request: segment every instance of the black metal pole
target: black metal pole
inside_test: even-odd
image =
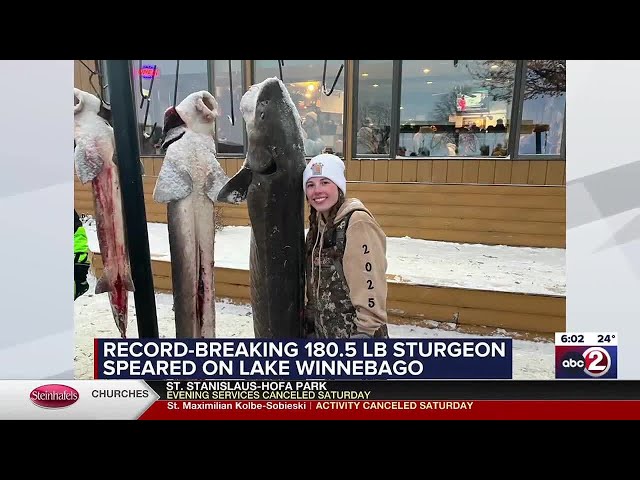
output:
[[[128,60],[106,60],[108,66],[111,111],[115,140],[127,238],[132,274],[135,290],[134,294],[139,338],[159,338],[147,226],[142,177],[139,154],[137,120],[134,104]]]

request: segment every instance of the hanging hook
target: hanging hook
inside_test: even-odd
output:
[[[176,66],[175,81],[174,88],[173,103],[173,107],[175,108],[177,101],[177,92],[178,86],[179,70],[180,60],[176,60]]]
[[[153,64],[151,75],[151,80],[147,94],[145,95],[142,88],[142,82],[143,78],[142,69],[142,60],[139,60],[139,67],[138,71],[139,81],[139,90],[141,98],[140,108],[143,108],[144,102],[147,102],[144,119],[142,130],[145,138],[150,138],[155,130],[157,126],[157,122],[155,122],[151,130],[151,134],[146,134],[146,129],[150,103],[151,94],[156,73],[157,65]]]
[[[230,98],[230,102],[231,114],[229,118],[232,126],[236,125],[235,124],[234,117],[233,92],[232,77],[232,61],[228,59],[229,71],[229,82]]]
[[[336,85],[344,66],[344,64],[341,65],[336,77],[331,88],[331,90],[327,91],[326,86],[326,72],[327,64],[328,60],[325,60],[324,63],[322,86],[323,93],[329,97],[332,93]]]
[[[278,62],[280,77],[281,81],[284,82],[283,76],[283,72],[282,68],[284,65],[284,60],[278,60]]]
[[[143,79],[142,72],[142,60],[137,61],[139,65],[138,72],[139,88],[139,92],[141,99],[140,107],[141,109],[146,98],[142,87],[142,77]]]
[[[110,104],[104,101],[104,95],[103,93],[107,86],[103,84],[103,74],[101,71],[100,66],[101,60],[95,60],[95,70],[89,67],[83,60],[79,60],[82,65],[90,72],[89,81],[90,85],[94,92],[101,102],[103,106],[110,107]],[[97,74],[98,80],[98,88],[94,83],[94,78]]]
[[[104,83],[105,77],[104,73],[102,70],[102,60],[96,60],[96,72],[97,72],[101,95],[100,96],[101,101],[106,108],[110,111],[110,102],[104,100],[105,93],[109,85]]]

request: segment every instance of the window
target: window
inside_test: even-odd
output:
[[[245,129],[244,122],[239,109],[240,100],[244,92],[242,69],[242,60],[213,60],[213,94],[218,102],[219,112],[216,122],[217,153],[231,155],[244,153],[244,133]],[[230,88],[233,88],[233,99],[230,94]],[[231,86],[230,83],[230,73],[231,75]]]
[[[160,147],[165,110],[174,104],[178,104],[191,93],[201,90],[209,90],[208,60],[180,60],[178,65],[178,60],[131,60],[133,86],[136,104],[140,143],[140,156],[163,155]],[[144,101],[140,109],[143,96],[148,97],[149,101]],[[177,98],[174,100],[174,91],[177,85]],[[176,70],[178,66],[178,81],[176,86]]]
[[[504,157],[508,155],[508,136],[513,98],[516,60],[403,60],[402,66],[400,113],[400,127],[397,156],[426,157],[474,157],[485,156]]]
[[[322,85],[325,62],[317,60],[285,60],[282,66],[278,60],[256,60],[255,64],[254,83],[259,83],[268,78],[275,77],[280,78],[280,67],[282,71],[282,77],[293,102],[297,108],[302,121],[305,155],[311,157],[326,151],[343,156],[344,108],[345,101],[344,90],[344,68],[340,72],[340,67],[344,65],[344,61],[328,60],[326,67],[325,87],[328,94],[331,89],[336,76],[340,73],[332,93],[328,95],[324,94]]]
[[[526,75],[524,82],[524,99],[522,111],[518,151],[518,155],[544,155],[563,156],[562,145],[562,139],[564,131],[566,92],[566,60],[528,60]]]
[[[390,150],[390,141],[392,109],[393,60],[360,60],[358,64],[357,95],[356,134],[356,155],[388,155]]]

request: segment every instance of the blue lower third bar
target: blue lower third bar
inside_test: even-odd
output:
[[[333,340],[213,339],[95,339],[95,375],[97,379],[140,379],[144,380],[213,379],[368,379],[512,379],[512,338],[483,337],[459,339],[340,339]]]

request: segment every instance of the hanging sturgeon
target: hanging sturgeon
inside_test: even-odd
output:
[[[214,97],[207,91],[198,91],[187,96],[176,108],[170,107],[165,113],[164,127],[166,152],[153,194],[155,202],[167,203],[168,230],[170,247],[176,334],[176,338],[215,338],[215,293],[214,270],[215,215],[214,204],[217,193],[228,179],[217,160],[214,138],[214,121],[218,114],[218,106]]]
[[[102,104],[99,98],[90,93],[74,88],[74,134],[75,140],[74,161],[77,176],[82,183],[92,182],[96,227],[103,267],[103,274],[97,282],[95,289],[96,294],[108,292],[112,312],[116,324],[122,338],[126,338],[128,311],[128,292],[134,290],[126,242],[118,169],[116,163],[114,130],[102,116]]]
[[[240,108],[245,121],[248,137],[248,153],[243,167],[227,183],[218,194],[218,200],[227,203],[238,204],[246,199],[251,225],[250,252],[250,276],[254,331],[255,338],[303,338],[302,330],[304,310],[304,195],[301,187],[303,171],[306,165],[300,117],[283,83],[278,78],[271,78],[251,87],[243,96],[240,103]]]

